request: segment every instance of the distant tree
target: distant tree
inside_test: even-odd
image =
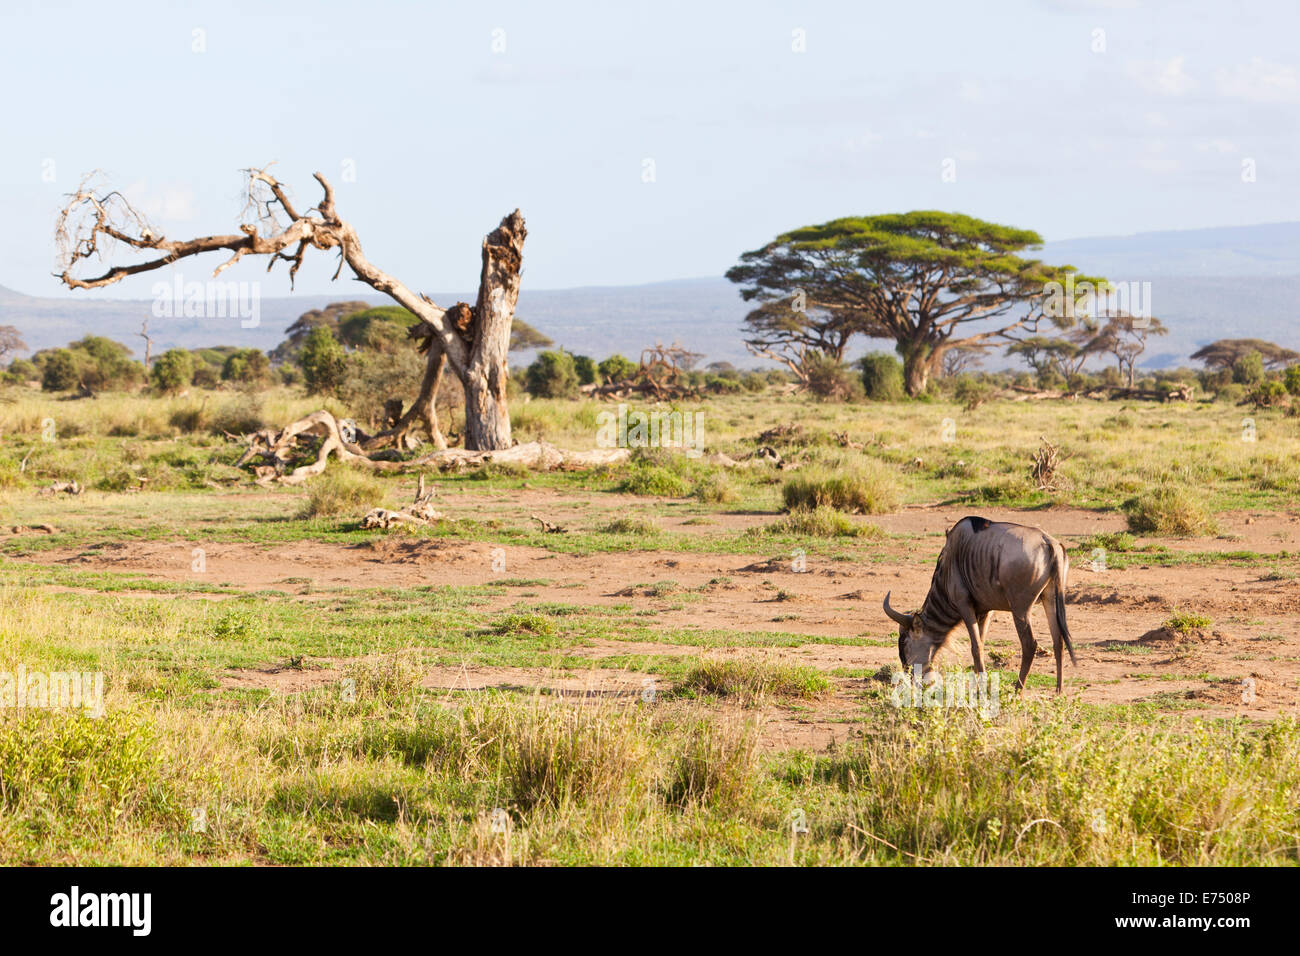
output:
[[[838,357],[849,337],[860,332],[874,338],[892,339],[904,362],[905,388],[910,395],[922,392],[949,349],[1002,337],[1019,328],[1033,332],[1053,301],[1050,283],[1102,283],[1079,275],[1071,267],[1053,267],[1016,254],[1043,242],[1037,233],[993,224],[960,214],[924,211],[897,215],[845,218],[784,233],[762,248],[744,254],[726,277],[742,286],[742,298],[764,303],[745,320],[754,335],[746,341],[754,351],[771,350],[797,373],[798,356],[813,348]],[[987,322],[984,330],[959,336],[973,322]]]
[[[345,316],[338,321],[335,334],[339,342],[349,348],[370,348],[382,351],[392,351],[397,345],[405,345],[408,341],[407,331],[419,322],[419,318],[409,311],[398,306],[379,306]]]
[[[1195,361],[1200,361],[1210,368],[1232,368],[1241,357],[1250,352],[1255,352],[1260,355],[1263,366],[1268,369],[1277,369],[1300,360],[1300,353],[1283,347],[1274,343],[1258,339],[1221,339],[1203,347],[1190,357]]]
[[[246,348],[233,353],[226,359],[221,372],[222,380],[244,384],[256,384],[267,380],[270,372],[270,364],[267,355],[257,348]]]
[[[861,396],[862,392],[861,383],[844,362],[823,352],[811,352],[806,355],[803,367],[806,375],[808,390],[815,396],[834,401],[848,401]]]
[[[941,373],[944,378],[956,378],[971,371],[981,365],[985,356],[985,349],[978,345],[950,347],[943,355],[941,363]]]
[[[1017,340],[1006,349],[1007,355],[1020,358],[1032,369],[1041,383],[1049,373],[1056,372],[1061,358],[1072,353],[1076,347],[1064,338],[1036,335]]]
[[[166,393],[178,392],[190,385],[194,374],[194,361],[190,351],[183,349],[170,349],[161,354],[154,362],[150,374],[150,383],[157,390]]]
[[[858,361],[862,374],[862,381],[866,398],[877,401],[893,401],[901,398],[904,393],[903,367],[897,359],[885,352],[872,352]]]
[[[2,325],[0,329],[0,361],[4,360],[9,354],[27,350],[28,347],[18,329],[11,325]]]
[[[1284,385],[1289,394],[1293,396],[1300,397],[1300,364],[1296,364],[1287,367],[1284,373],[1283,380]]]
[[[579,381],[573,357],[568,351],[542,351],[525,372],[525,386],[528,392],[535,397],[558,398],[572,397],[577,394]]]
[[[346,371],[346,352],[328,327],[320,326],[309,331],[299,355],[299,362],[309,394],[333,394],[342,382]]]
[[[510,351],[518,351],[536,348],[546,348],[554,344],[552,339],[530,325],[515,317],[512,322],[511,333],[508,349]]]
[[[1131,315],[1121,314],[1109,318],[1097,334],[1096,351],[1115,357],[1117,370],[1126,380],[1129,388],[1134,387],[1137,361],[1145,350],[1149,336],[1168,334],[1168,329],[1155,317],[1135,317]]]
[[[805,384],[809,381],[805,364],[810,356],[828,356],[835,361],[841,361],[850,339],[865,327],[860,314],[822,309],[799,308],[799,300],[793,296],[788,300],[764,302],[748,314],[743,321],[746,347],[754,354],[783,364]],[[734,281],[743,281],[732,276],[738,272],[734,268],[727,276]]]
[[[41,365],[41,381],[42,389],[48,391],[66,391],[77,387],[79,383],[79,365],[71,351],[66,348],[57,348],[44,353]]]
[[[576,355],[573,357],[574,363],[574,368],[578,378],[579,385],[597,384],[599,377],[598,366],[589,356]]]
[[[271,358],[274,363],[293,361],[305,343],[308,335],[317,327],[325,327],[333,331],[337,330],[341,320],[349,316],[367,311],[371,308],[371,304],[360,300],[331,303],[323,308],[311,310],[304,313],[286,329],[286,339],[272,351]]]
[[[1265,368],[1263,358],[1259,352],[1252,350],[1241,355],[1232,363],[1232,381],[1237,384],[1246,385],[1255,385],[1263,381],[1265,377]]]
[[[632,378],[639,368],[639,364],[619,354],[613,354],[598,364],[598,371],[603,382],[620,382]]]

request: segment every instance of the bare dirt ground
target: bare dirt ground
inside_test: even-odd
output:
[[[540,687],[560,693],[639,693],[655,674],[600,666],[601,659],[672,655],[756,655],[808,664],[832,675],[837,690],[820,701],[769,710],[765,736],[773,745],[823,748],[850,736],[862,688],[873,672],[897,660],[893,628],[879,606],[887,590],[898,607],[915,607],[924,596],[944,531],[966,512],[953,508],[911,508],[871,520],[898,536],[868,547],[869,560],[836,561],[808,553],[803,574],[777,546],[743,555],[655,551],[572,555],[508,545],[504,571],[493,571],[493,543],[393,536],[360,546],[307,542],[278,545],[204,543],[207,567],[202,580],[252,591],[273,588],[310,601],[350,588],[531,582],[495,599],[491,609],[506,608],[522,600],[592,606],[631,605],[634,612],[652,609],[656,626],[675,633],[672,642],[596,640],[565,652],[592,660],[592,672],[511,668],[438,668],[426,676],[429,688]],[[1148,702],[1201,716],[1245,716],[1257,720],[1298,710],[1300,691],[1300,582],[1258,565],[1141,566],[1095,571],[1075,564],[1070,577],[1068,616],[1080,664],[1066,667],[1066,693],[1097,705]],[[121,543],[43,553],[33,559],[177,582],[199,579],[191,569],[193,541]],[[1227,516],[1224,538],[1160,542],[1178,551],[1253,550],[1263,554],[1300,547],[1300,517],[1267,514]],[[1039,526],[1062,538],[1123,529],[1122,519],[1075,509],[1023,513],[988,507],[982,515]],[[337,666],[313,671],[231,671],[223,686],[262,687],[291,692],[339,678]],[[994,613],[986,652],[994,665],[1014,670],[1020,649],[1008,614]],[[1175,609],[1206,615],[1213,625],[1184,637],[1158,630]],[[764,634],[832,639],[870,639],[871,645],[809,642],[795,647],[755,647]],[[771,515],[719,515],[709,530],[744,527],[770,520]],[[969,642],[959,632],[946,652],[948,665],[969,666]],[[692,632],[733,633],[721,650],[688,643]],[[563,521],[568,499],[535,493],[553,519]],[[1032,673],[1051,674],[1052,660],[1040,653]],[[1034,623],[1041,647],[1051,646],[1041,614]],[[499,506],[512,512],[537,505],[516,498]],[[495,504],[475,497],[477,517]]]

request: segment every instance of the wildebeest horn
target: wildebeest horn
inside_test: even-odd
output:
[[[912,615],[904,614],[893,609],[890,604],[890,593],[887,592],[884,601],[883,607],[886,614],[897,623],[905,627],[910,626],[912,619]]]

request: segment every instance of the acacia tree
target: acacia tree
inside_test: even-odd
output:
[[[1119,314],[1110,317],[1097,335],[1095,350],[1115,357],[1118,370],[1126,379],[1130,389],[1135,386],[1136,361],[1145,350],[1149,336],[1168,334],[1168,329],[1155,317],[1137,317],[1127,314]]]
[[[430,436],[439,436],[434,401],[444,368],[449,366],[465,388],[466,400],[466,449],[500,450],[512,446],[507,400],[507,354],[513,314],[518,296],[525,224],[519,209],[504,217],[498,227],[483,240],[479,291],[475,304],[458,303],[445,310],[373,265],[364,255],[355,229],[337,213],[333,188],[321,173],[314,174],[323,195],[317,205],[300,212],[284,187],[265,169],[245,169],[246,206],[239,233],[173,240],[156,231],[118,190],[94,190],[88,177],[60,213],[56,233],[63,257],[62,281],[71,288],[97,288],[213,251],[230,254],[213,272],[214,278],[247,255],[269,256],[268,271],[280,260],[288,263],[290,286],[309,249],[338,251],[336,279],[346,264],[356,278],[394,300],[420,319],[407,333],[426,356],[425,373],[416,399],[390,430],[372,439],[370,448],[390,441],[405,445],[416,425],[423,425]],[[113,265],[99,275],[83,278],[76,274],[84,261],[104,256],[118,245],[153,257],[128,265]]]
[[[1259,354],[1265,368],[1281,368],[1300,359],[1300,353],[1265,340],[1255,339],[1222,339],[1207,345],[1191,355],[1192,360],[1203,362],[1208,368],[1230,368],[1241,358],[1252,351]]]
[[[904,362],[905,386],[911,396],[923,391],[949,349],[986,342],[1022,328],[1033,332],[1045,312],[1048,282],[1065,283],[1067,275],[1083,282],[1072,267],[1053,267],[1016,254],[1043,242],[1036,233],[985,222],[965,215],[932,211],[845,218],[784,233],[762,248],[746,253],[726,277],[742,286],[742,298],[767,303],[786,302],[786,309],[817,315],[849,335],[860,331],[871,337],[893,339]],[[969,323],[988,320],[989,328],[969,332]]]
[[[836,363],[842,362],[845,349],[851,337],[865,329],[863,317],[856,313],[817,307],[809,308],[797,290],[789,299],[766,301],[747,315],[743,323],[747,336],[744,343],[751,353],[780,362],[792,371],[804,386],[808,384],[810,355],[827,356]],[[733,278],[734,269],[728,273],[728,278]]]

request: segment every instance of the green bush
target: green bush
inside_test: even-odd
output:
[[[690,493],[689,485],[681,475],[664,467],[655,465],[639,465],[632,468],[627,478],[620,487],[621,491],[632,494],[665,497],[684,497]]]
[[[824,469],[809,469],[788,480],[783,489],[784,504],[788,511],[826,507],[841,511],[874,514],[888,512],[897,507],[899,500],[897,484],[891,473],[877,462],[867,462],[856,468],[832,472]]]
[[[631,378],[639,368],[638,363],[634,362],[619,354],[614,354],[599,363],[598,371],[602,380],[606,382],[619,382]]]
[[[346,353],[330,329],[319,325],[309,333],[298,357],[308,391],[313,394],[333,394],[342,383],[346,372]]]
[[[570,398],[577,395],[580,383],[573,355],[562,351],[542,351],[525,372],[525,386],[528,392],[535,397],[548,398]]]
[[[874,352],[863,357],[859,362],[863,387],[867,399],[874,401],[895,401],[901,399],[904,393],[904,383],[903,366],[896,358],[884,352]]]
[[[860,397],[862,392],[861,385],[844,363],[820,351],[811,351],[805,355],[801,366],[806,378],[809,391],[817,397],[833,401],[850,401]]]
[[[1217,527],[1204,502],[1188,489],[1177,485],[1161,484],[1125,502],[1123,506],[1129,528],[1134,533],[1168,536],[1196,536],[1216,533]]]
[[[578,355],[573,357],[574,367],[578,380],[579,385],[598,384],[600,380],[597,366],[594,360],[587,356]]]
[[[381,504],[385,497],[385,489],[382,483],[371,474],[342,467],[333,467],[310,481],[307,487],[310,495],[302,516],[306,518],[349,516],[360,518],[364,513]]]
[[[239,349],[227,357],[221,372],[222,380],[243,384],[256,384],[264,382],[269,378],[270,370],[269,359],[265,353],[255,348]]]
[[[1233,363],[1232,374],[1234,383],[1244,385],[1253,385],[1263,381],[1265,373],[1262,356],[1257,351],[1251,351],[1242,355]]]
[[[192,354],[186,349],[172,349],[165,352],[154,361],[150,373],[151,385],[163,393],[180,392],[191,384],[194,372],[194,364]]]

